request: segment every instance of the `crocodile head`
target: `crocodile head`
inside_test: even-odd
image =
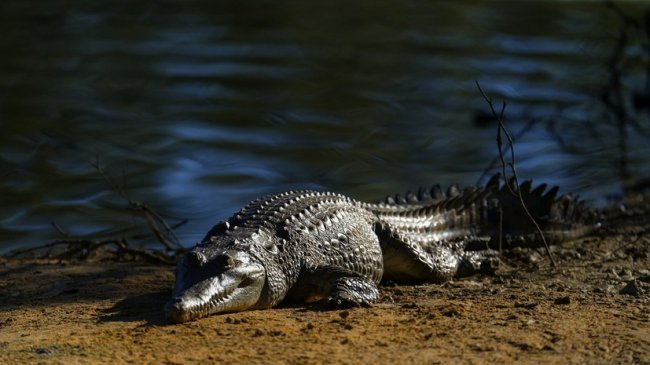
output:
[[[243,229],[233,231],[219,232],[216,236],[212,230],[202,242],[182,257],[176,267],[176,278],[172,299],[165,305],[165,316],[170,323],[182,323],[217,313],[242,311],[250,309],[267,307],[276,303],[271,300],[279,296],[272,293],[278,291],[275,278],[269,285],[267,278],[268,271],[276,276],[281,276],[274,264],[273,255],[278,252],[273,243],[275,237],[267,232],[258,230],[248,232]]]

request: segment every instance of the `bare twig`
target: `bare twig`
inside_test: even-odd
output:
[[[52,221],[51,220],[51,224],[56,231],[63,237],[69,237],[70,235],[68,232],[63,230],[56,222]]]
[[[647,238],[649,237],[638,236],[640,235],[636,235],[627,240],[622,244],[612,250],[606,252],[604,256],[610,256],[624,249],[634,245],[641,239],[645,244],[650,243],[650,239]]]
[[[539,120],[536,118],[530,118],[524,127],[515,134],[512,140],[516,141],[522,138],[526,133],[532,129],[536,124]],[[478,187],[493,169],[499,160],[499,156],[495,156],[490,163],[484,170],[477,180],[476,184]],[[504,148],[506,152],[510,150],[510,144]]]
[[[499,223],[499,230],[498,243],[499,251],[501,254],[503,247],[502,248],[503,239],[503,210],[501,206],[498,207]]]
[[[181,247],[177,237],[173,231],[162,217],[161,217],[145,204],[141,203],[129,202],[130,206],[142,211],[149,226],[160,243],[165,247],[165,251],[175,251]],[[158,226],[159,222],[165,228],[166,235],[162,233]],[[174,241],[172,242],[167,238],[169,237]]]
[[[521,191],[518,187],[520,186],[516,168],[514,142],[511,135],[503,123],[503,117],[506,107],[506,102],[503,103],[500,113],[497,113],[491,98],[484,92],[477,80],[476,83],[478,89],[489,106],[494,117],[498,122],[497,134],[496,138],[499,155],[502,167],[502,174],[507,188],[512,194],[518,198],[523,210],[535,227],[542,241],[552,266],[556,268],[556,264],[542,230],[528,209],[524,201]],[[510,162],[506,163],[503,153],[503,149],[502,132],[506,137],[510,150]],[[506,173],[506,165],[510,168],[516,189],[510,186],[509,180]]]
[[[608,1],[606,5],[617,14],[622,22],[621,28],[612,53],[607,63],[607,67],[609,71],[609,80],[601,94],[601,101],[606,108],[618,131],[619,164],[617,164],[622,181],[628,181],[632,175],[628,162],[628,127],[647,138],[650,137],[650,131],[646,130],[636,118],[628,111],[625,86],[621,79],[624,73],[624,67],[626,55],[626,50],[630,44],[630,39],[636,35],[644,33],[644,28],[640,22],[626,14],[614,1]],[[650,35],[650,30],[646,22],[645,37],[646,50],[650,53],[647,43],[647,39]],[[646,89],[650,88],[650,66],[647,66]],[[650,13],[646,13],[646,17],[648,17]]]
[[[167,256],[161,253],[130,247],[129,243],[124,238],[116,239],[97,240],[75,239],[70,238],[54,241],[41,246],[14,251],[7,255],[9,257],[19,257],[42,250],[46,250],[44,257],[52,257],[52,251],[56,248],[62,246],[67,246],[64,251],[54,257],[61,259],[75,257],[85,259],[98,249],[105,246],[114,246],[116,250],[115,254],[118,256],[125,254],[129,254],[142,257],[154,262],[169,264],[173,264],[176,259],[172,256]]]
[[[641,23],[635,19],[627,15],[615,2],[610,0],[606,2],[606,5],[614,11],[624,22],[627,26],[630,26],[636,29],[642,29]]]
[[[119,186],[113,183],[111,179],[106,175],[103,169],[100,164],[99,160],[99,156],[96,156],[96,161],[90,163],[96,170],[104,180],[112,191],[116,193],[122,197],[126,199],[128,199],[128,198],[124,190]]]
[[[162,216],[147,204],[130,200],[124,188],[114,183],[104,171],[97,158],[95,162],[91,164],[104,180],[110,189],[128,202],[128,207],[132,210],[142,213],[152,233],[163,246],[162,252],[135,248],[131,245],[122,232],[121,237],[98,240],[71,237],[69,233],[54,222],[51,223],[54,228],[64,238],[35,247],[14,251],[8,254],[9,257],[16,257],[31,253],[44,252],[38,257],[79,258],[84,259],[100,248],[108,246],[114,248],[108,252],[120,257],[131,255],[156,262],[169,264],[175,262],[176,258],[185,251],[175,233],[174,229],[186,223],[186,219],[174,225],[170,226]],[[63,251],[53,255],[53,251]]]
[[[143,213],[144,217],[157,240],[163,245],[165,253],[171,252],[176,253],[182,251],[182,246],[172,227],[168,224],[164,218],[151,207],[145,203],[134,201],[129,198],[124,189],[114,184],[110,178],[106,175],[99,162],[99,158],[97,158],[95,163],[90,164],[95,168],[105,181],[111,190],[127,200],[129,208]],[[123,181],[125,179],[123,173]]]
[[[134,202],[130,201],[129,204],[134,207],[144,212],[147,219],[150,224],[159,232],[157,224],[162,225],[165,231],[167,237],[168,237],[173,241],[168,245],[175,246],[170,248],[177,249],[182,247],[178,238],[173,229],[166,221],[161,215],[154,210],[147,204],[143,203]]]

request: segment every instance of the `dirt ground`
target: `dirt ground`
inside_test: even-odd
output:
[[[214,316],[185,324],[167,325],[161,308],[169,297],[173,279],[173,267],[135,262],[70,262],[0,259],[0,364],[142,364],[244,363],[251,364],[345,364],[368,363],[439,364],[455,363],[478,364],[544,363],[549,364],[650,364],[650,237],[647,220],[622,232],[601,234],[567,243],[553,249],[559,267],[552,269],[541,251],[526,249],[516,250],[505,257],[495,275],[472,277],[439,285],[382,285],[382,300],[372,307],[327,311],[317,305],[300,305]]]

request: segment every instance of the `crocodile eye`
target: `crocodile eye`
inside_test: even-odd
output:
[[[263,246],[265,250],[273,254],[277,254],[279,251],[277,246],[271,241],[266,241]]]

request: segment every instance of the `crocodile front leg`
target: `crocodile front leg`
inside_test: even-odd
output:
[[[305,269],[301,273],[297,282],[290,292],[287,297],[291,300],[313,302],[322,300],[326,300],[329,306],[335,308],[339,308],[359,306],[368,306],[375,302],[379,297],[379,291],[374,281],[359,273],[339,266],[331,265],[324,265]]]

